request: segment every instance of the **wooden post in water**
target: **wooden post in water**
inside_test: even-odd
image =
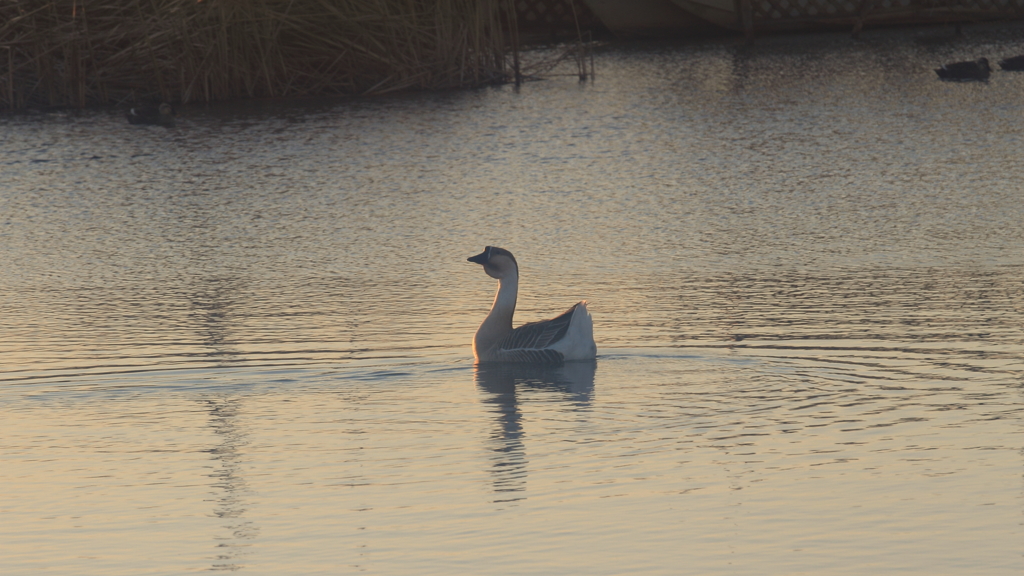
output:
[[[8,54],[8,96],[9,100],[8,105],[9,109],[13,110],[15,109],[14,94],[14,71],[13,50],[12,46],[5,46]]]
[[[592,82],[596,77],[596,73],[594,57],[594,51],[592,46],[589,51],[590,67],[590,78]],[[588,30],[588,42],[593,42],[592,32]]]
[[[570,0],[569,4],[572,11],[572,15],[574,20],[575,29],[577,34],[577,64],[579,80],[582,82],[586,80],[588,75],[587,74],[586,58],[582,38],[582,34],[574,2]]]
[[[752,0],[736,0],[735,4],[740,26],[744,33],[745,39],[748,44],[752,43],[754,38],[753,11]]]
[[[873,6],[873,0],[862,0],[858,12],[858,16],[852,31],[851,34],[852,38],[857,39],[863,27],[863,25],[867,15]]]

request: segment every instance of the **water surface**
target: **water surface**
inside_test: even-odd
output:
[[[955,40],[948,29],[868,31],[858,43],[841,34],[761,38],[752,50],[728,41],[678,45],[611,45],[596,53],[597,81],[583,84],[559,75],[523,86],[370,100],[265,102],[184,108],[175,129],[130,126],[116,109],[0,119],[0,454],[0,570],[5,574],[175,574],[219,569],[258,574],[965,574],[1017,574],[1021,572],[1024,246],[1020,153],[1024,75],[996,71],[988,83],[940,83],[930,69],[949,60],[1004,57],[1024,51],[1017,27],[990,27]],[[494,282],[466,260],[489,243],[514,251],[522,271],[517,323],[549,317],[583,298],[590,300],[599,352],[597,363],[551,367],[473,367],[469,343],[493,296]]]

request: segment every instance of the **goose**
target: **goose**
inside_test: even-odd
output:
[[[958,62],[946,64],[934,70],[941,79],[971,80],[987,80],[990,74],[991,69],[987,58],[980,58],[975,61]]]
[[[126,115],[130,124],[173,126],[175,122],[174,117],[176,113],[172,106],[166,103],[161,103],[158,107],[154,106],[132,107]]]
[[[1023,55],[1006,58],[998,62],[1002,70],[1020,71],[1024,70],[1024,55]]]
[[[552,364],[560,364],[567,361],[586,361],[596,359],[596,346],[593,336],[592,318],[587,309],[587,301],[579,302],[560,315],[548,320],[524,324],[516,329],[512,329],[512,320],[516,305],[519,275],[518,265],[512,253],[499,247],[487,246],[482,253],[468,258],[468,261],[482,265],[487,275],[498,280],[499,285],[492,307],[476,333],[473,343],[473,352],[477,362],[522,362]]]

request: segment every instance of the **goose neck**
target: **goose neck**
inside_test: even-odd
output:
[[[512,317],[516,307],[518,287],[518,276],[511,276],[499,280],[499,285],[491,311],[490,316],[507,321],[511,325]]]

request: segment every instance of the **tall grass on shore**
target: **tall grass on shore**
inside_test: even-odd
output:
[[[514,43],[517,32],[512,0],[0,0],[0,109],[33,106],[81,106],[140,100],[160,100],[180,103],[254,97],[382,93],[406,89],[441,89],[476,85],[509,80],[518,64]]]

